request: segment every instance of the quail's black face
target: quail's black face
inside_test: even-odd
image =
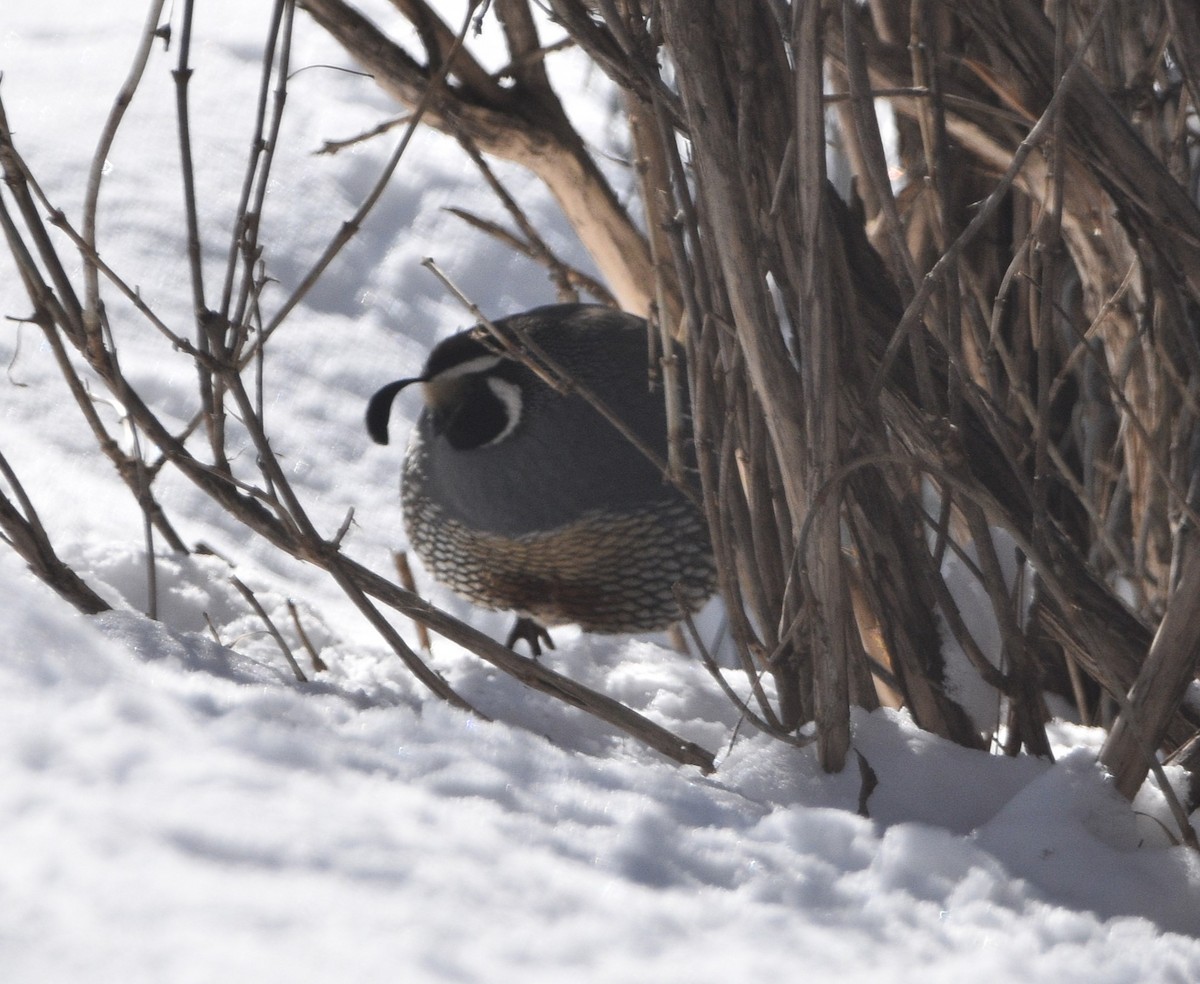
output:
[[[433,431],[446,439],[453,449],[464,451],[499,442],[510,434],[519,420],[521,409],[520,388],[497,373],[507,361],[495,356],[490,356],[471,364],[455,367],[423,383],[423,389]]]
[[[464,451],[499,442],[508,436],[519,423],[522,405],[520,385],[513,378],[515,364],[498,354],[473,332],[449,338],[434,349],[421,376],[397,381],[379,390],[369,401],[366,419],[368,431],[377,443],[386,444],[388,440],[388,420],[393,400],[400,390],[414,382],[421,383],[429,421],[434,433],[444,438],[454,450]]]

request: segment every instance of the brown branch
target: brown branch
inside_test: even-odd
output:
[[[448,209],[456,214],[545,266],[559,289],[560,294],[574,300],[575,291],[582,288],[603,303],[615,307],[616,301],[608,290],[593,278],[566,264],[554,254],[520,206],[499,180],[492,169],[472,141],[464,135],[458,134],[458,141],[485,179],[495,195],[520,229],[524,240],[504,235],[502,230],[460,209]]]
[[[1179,578],[1171,593],[1166,613],[1155,635],[1146,658],[1128,694],[1128,701],[1119,714],[1101,752],[1101,761],[1114,777],[1118,791],[1131,801],[1146,777],[1148,766],[1144,747],[1157,747],[1182,701],[1186,688],[1194,679],[1200,663],[1200,606],[1195,602],[1200,595],[1200,540],[1193,530],[1187,536]]]
[[[519,82],[502,102],[485,101],[464,90],[441,87],[436,73],[431,74],[366,18],[340,0],[301,0],[302,7],[369,71],[378,84],[407,107],[422,107],[426,123],[451,135],[464,134],[484,152],[520,164],[543,179],[624,309],[645,315],[652,300],[652,267],[648,246],[579,137],[550,87],[538,88]]]
[[[307,678],[281,634],[251,589],[234,575],[230,581],[243,597],[263,622],[267,630],[280,649],[296,680],[301,683],[308,683]]]
[[[0,453],[0,474],[13,492],[21,506],[21,511],[0,491],[0,527],[4,532],[3,538],[26,562],[33,573],[84,614],[96,614],[110,610],[111,606],[105,601],[56,554],[44,527],[31,501],[5,457]]]
[[[96,220],[101,181],[111,147],[126,111],[138,88],[154,44],[163,6],[163,0],[153,0],[149,5],[138,49],[127,77],[110,110],[90,164],[82,217],[82,237],[88,248],[84,255],[85,305],[85,327],[98,334],[100,330],[99,315],[99,283],[98,272],[89,255],[96,253]]]
[[[425,48],[429,67],[427,74],[432,74],[448,64],[450,73],[467,90],[472,101],[501,104],[509,97],[503,87],[482,67],[469,50],[457,42],[457,33],[423,0],[391,0],[392,4],[415,28]]]
[[[318,653],[303,625],[297,606],[292,599],[288,599],[287,607],[299,640],[309,656],[314,672],[320,673],[328,671],[328,666]]]

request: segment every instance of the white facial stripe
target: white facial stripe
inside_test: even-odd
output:
[[[422,383],[423,396],[427,406],[444,409],[454,406],[459,400],[463,380],[470,376],[488,372],[501,362],[501,357],[488,354],[480,356],[452,366],[435,374],[431,379]]]
[[[522,403],[520,389],[517,385],[505,380],[489,377],[486,382],[494,395],[501,401],[505,408],[507,421],[502,431],[484,445],[494,445],[505,439],[515,428],[521,419]]]
[[[501,357],[494,355],[483,355],[452,366],[438,373],[435,377],[435,381],[451,380],[478,373],[486,372],[493,368],[501,362]]]

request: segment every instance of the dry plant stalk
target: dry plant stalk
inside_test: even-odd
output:
[[[6,494],[0,493],[0,536],[27,564],[33,573],[84,614],[97,614],[111,607],[56,554],[45,528],[22,484],[4,456],[0,453],[0,475],[16,500],[16,505]]]
[[[231,582],[259,618],[263,622],[267,632],[275,642],[292,672],[297,682],[303,684],[308,682],[307,678],[283,636],[257,598],[253,591],[237,577],[233,575]]]

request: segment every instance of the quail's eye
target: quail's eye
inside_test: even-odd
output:
[[[478,375],[462,381],[453,401],[449,401],[434,409],[431,416],[433,429],[444,437],[455,450],[466,451],[497,443],[510,433],[519,421],[521,406],[519,387],[507,381],[488,376]]]

